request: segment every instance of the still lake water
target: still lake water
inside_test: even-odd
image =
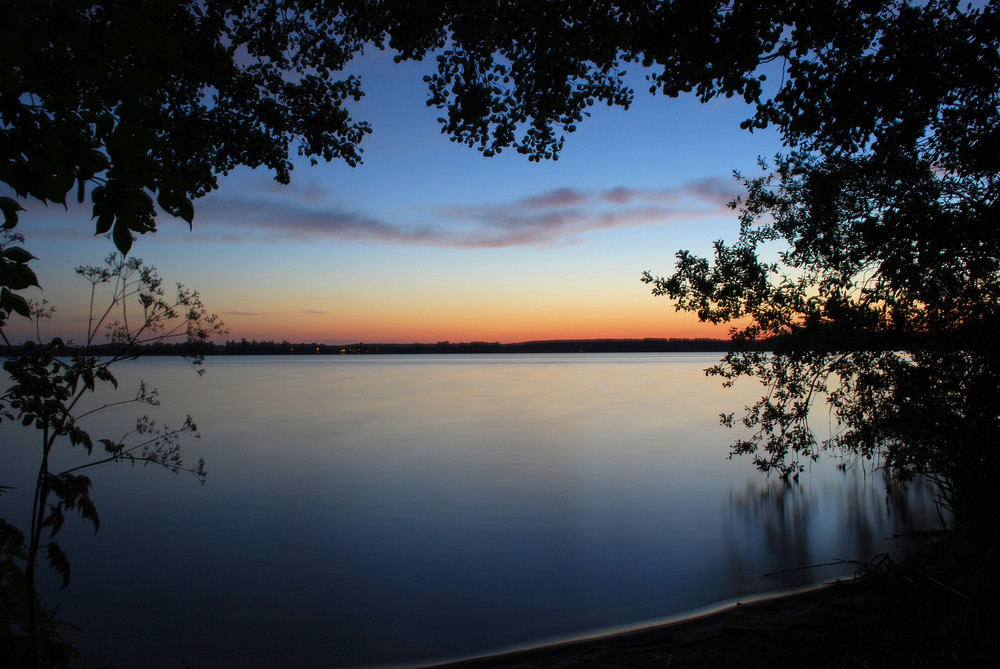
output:
[[[72,518],[59,537],[73,564],[73,582],[49,601],[62,601],[61,615],[84,628],[75,638],[93,663],[129,667],[295,667],[329,667],[429,661],[662,619],[733,599],[809,585],[853,574],[855,564],[764,574],[838,560],[867,561],[879,552],[901,550],[893,531],[936,526],[932,494],[917,486],[889,500],[881,478],[821,463],[793,487],[763,478],[746,459],[727,460],[732,433],[716,423],[719,411],[737,410],[761,391],[751,383],[727,391],[701,371],[719,358],[714,354],[553,355],[278,357],[210,358],[203,378],[176,359],[153,358],[117,367],[122,397],[133,393],[142,378],[161,391],[155,418],[175,425],[192,413],[204,438],[185,442],[186,459],[206,458],[209,477],[202,487],[192,477],[121,465],[91,471],[102,527],[96,535]],[[3,483],[21,488],[0,498],[0,515],[24,527],[33,462],[18,445],[36,435],[4,422]],[[125,406],[92,422],[93,437],[118,436],[141,409]]]

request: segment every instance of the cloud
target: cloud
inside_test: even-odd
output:
[[[333,190],[314,179],[296,179],[287,185],[277,182],[269,175],[255,174],[247,180],[247,187],[258,193],[265,193],[312,203],[319,202],[335,194]]]
[[[581,235],[589,231],[690,220],[728,213],[727,204],[740,192],[731,179],[706,179],[690,182],[681,186],[658,189],[613,188],[602,191],[589,191],[567,188],[557,189],[505,204],[478,207],[448,208],[440,210],[450,224],[471,230],[463,238],[465,246],[565,245],[577,241]]]
[[[475,206],[452,207],[445,205],[425,210],[416,223],[412,222],[415,210],[407,213],[408,220],[392,220],[332,203],[335,190],[316,182],[305,181],[296,186],[284,187],[261,175],[252,175],[241,191],[217,192],[196,202],[195,236],[187,235],[187,226],[164,214],[158,217],[158,226],[164,233],[183,232],[182,240],[233,243],[251,241],[273,243],[288,241],[314,242],[327,239],[366,241],[376,243],[468,248],[495,248],[524,246],[557,247],[575,244],[589,233],[605,230],[694,220],[708,216],[731,215],[725,205],[741,192],[738,183],[731,178],[708,178],[657,189],[620,186],[603,189],[564,187],[547,190],[509,201]],[[33,206],[30,216],[34,224],[28,231],[32,236],[83,239],[94,236],[89,206],[71,203],[68,210]]]
[[[569,188],[560,188],[540,195],[523,199],[516,205],[522,208],[529,209],[560,208],[577,206],[585,203],[590,199],[588,194]]]
[[[726,206],[744,191],[731,178],[710,178],[688,183],[688,191],[694,196],[708,202],[713,202],[722,206]]]
[[[416,224],[388,221],[359,211],[327,206],[307,198],[275,199],[254,194],[238,198],[214,195],[199,202],[196,223],[199,231],[221,241],[237,240],[275,242],[293,240],[309,242],[327,239],[355,240],[382,243],[468,248],[496,248],[520,246],[558,247],[576,243],[589,232],[697,219],[727,213],[725,205],[739,192],[736,183],[726,179],[704,179],[661,189],[638,189],[621,186],[604,190],[588,190],[565,187],[547,191],[512,201],[473,207],[439,207],[427,212],[425,222]]]
[[[635,189],[623,187],[618,187],[607,190],[600,194],[600,198],[606,202],[619,205],[627,205],[635,201],[666,201],[671,202],[676,201],[681,198],[678,194],[678,189],[671,188],[659,190],[649,189]]]
[[[237,238],[262,238],[266,240],[297,239],[306,241],[325,238],[358,239],[395,239],[402,240],[409,236],[416,236],[416,232],[385,223],[356,212],[333,210],[309,206],[307,202],[297,200],[277,201],[211,196],[198,203],[196,219],[197,223],[228,237],[234,228],[238,229]]]
[[[231,310],[223,313],[225,316],[248,317],[252,317],[256,318],[263,317],[273,317],[287,314],[292,312],[286,311],[282,312],[266,311],[263,312],[257,311]],[[293,312],[311,315],[327,315],[335,313],[327,310],[306,309],[300,309]]]

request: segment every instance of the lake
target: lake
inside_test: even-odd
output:
[[[71,517],[59,538],[74,567],[70,588],[48,596],[83,631],[71,635],[93,663],[135,667],[331,667],[424,662],[665,619],[726,602],[851,576],[858,564],[802,568],[841,560],[866,562],[880,552],[903,549],[892,533],[937,526],[932,493],[921,485],[888,497],[881,475],[837,468],[835,458],[814,465],[796,486],[763,477],[747,459],[726,459],[734,432],[718,426],[719,412],[738,410],[761,392],[752,382],[727,390],[701,371],[719,359],[715,354],[513,355],[250,357],[210,357],[203,378],[178,359],[152,358],[117,366],[121,398],[133,394],[141,378],[159,389],[162,405],[149,414],[172,425],[192,414],[203,437],[183,445],[188,462],[204,456],[209,474],[203,487],[193,477],[122,464],[91,471],[102,527],[96,535],[81,521]],[[20,488],[0,498],[0,516],[26,527],[34,453],[34,431],[4,423],[0,428],[5,447],[2,483]],[[119,437],[144,409],[127,405],[88,420],[93,437]],[[821,407],[813,424],[826,426],[829,420]]]

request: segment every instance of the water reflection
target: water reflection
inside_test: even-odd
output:
[[[731,434],[717,426],[718,412],[760,391],[724,392],[701,372],[716,356],[677,355],[436,356],[214,359],[206,376],[193,383],[189,370],[154,360],[123,366],[117,376],[125,393],[144,377],[160,388],[162,420],[175,420],[169,412],[193,412],[204,439],[185,445],[188,458],[205,457],[210,471],[207,486],[145,470],[111,469],[93,473],[102,526],[98,535],[70,522],[60,535],[73,563],[74,581],[63,597],[62,615],[87,626],[80,638],[95,662],[123,666],[176,667],[181,657],[201,668],[237,666],[300,667],[416,662],[674,615],[730,599],[851,574],[853,566],[795,571],[762,578],[763,574],[841,559],[864,561],[899,544],[893,532],[933,525],[934,511],[915,486],[887,503],[880,479],[822,462],[796,486],[761,478],[748,461],[725,459]],[[13,492],[0,498],[0,515],[26,507]],[[33,470],[5,460],[5,484]],[[10,446],[25,435],[4,424],[0,436]]]
[[[882,553],[902,554],[910,547],[914,534],[938,528],[941,519],[935,505],[932,485],[921,477],[907,483],[887,481],[881,471],[871,472],[837,467],[838,474],[828,474],[817,480],[806,477],[797,482],[774,478],[748,483],[741,489],[734,489],[730,494],[724,541],[734,583],[746,586],[764,575],[778,588],[797,587],[851,575]]]

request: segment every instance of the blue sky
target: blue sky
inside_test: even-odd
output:
[[[139,238],[132,253],[157,266],[165,279],[198,288],[208,307],[226,321],[232,338],[341,342],[440,341],[518,341],[532,339],[611,337],[722,336],[726,331],[706,328],[689,315],[677,316],[668,300],[652,297],[638,278],[644,269],[668,274],[678,248],[708,253],[714,239],[736,237],[736,215],[723,204],[739,191],[732,170],[755,174],[757,157],[781,150],[776,132],[739,130],[750,110],[738,97],[701,104],[692,97],[671,99],[647,93],[639,75],[635,104],[627,111],[598,106],[568,139],[559,161],[532,163],[512,150],[489,159],[441,134],[421,79],[431,64],[392,64],[390,56],[375,51],[351,67],[363,77],[366,97],[352,108],[355,118],[369,121],[375,131],[364,140],[364,165],[296,163],[290,187],[278,186],[265,170],[239,169],[221,180],[221,189],[196,202],[195,228],[161,214],[158,233]],[[88,287],[71,270],[78,264],[96,264],[113,249],[110,241],[93,235],[87,207],[47,207],[28,201],[21,222],[44,292],[58,314],[43,333],[82,338]],[[27,331],[15,325],[14,338]]]

